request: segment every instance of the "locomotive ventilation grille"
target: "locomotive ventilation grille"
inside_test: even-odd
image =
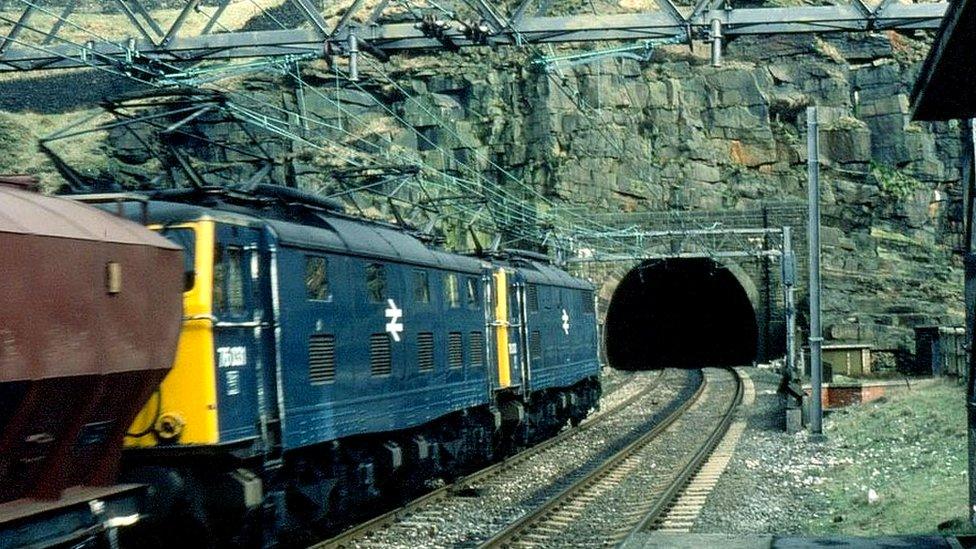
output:
[[[595,309],[594,294],[592,291],[583,291],[583,301],[582,306],[583,312],[587,314],[591,314],[595,313]]]
[[[484,343],[483,334],[480,332],[471,332],[470,336],[471,358],[470,356],[471,363],[471,367],[475,368],[479,368],[483,366],[484,354]]]
[[[335,336],[330,334],[312,334],[309,339],[309,379],[311,384],[323,384],[333,382],[336,374],[335,365]]]
[[[463,365],[463,355],[462,338],[461,333],[455,332],[449,333],[448,346],[448,356],[449,368],[461,368]]]
[[[531,284],[527,286],[526,294],[527,304],[528,310],[533,311],[539,311],[539,299],[538,286]]]
[[[371,374],[374,376],[380,376],[389,375],[392,370],[391,350],[390,339],[387,333],[371,334],[370,341],[370,352]]]
[[[530,335],[529,344],[530,357],[534,361],[541,361],[542,357],[542,344],[541,333],[538,331],[532,331]]]
[[[419,333],[417,337],[418,369],[422,372],[431,372],[434,368],[434,342],[432,333]]]

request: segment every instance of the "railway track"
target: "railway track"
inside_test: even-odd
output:
[[[746,421],[740,418],[730,424],[721,440],[707,459],[668,506],[666,510],[651,517],[634,532],[650,530],[672,533],[687,533],[691,531],[705,503],[706,498],[712,491],[731,460],[738,442],[746,428]],[[748,375],[740,371],[743,390],[740,405],[748,407],[755,403],[755,388]]]
[[[510,524],[484,543],[481,547],[549,547],[615,545],[632,533],[657,526],[676,498],[700,468],[727,431],[738,403],[742,397],[743,386],[739,377],[733,370],[716,370],[708,369],[702,384],[694,395],[646,433],[610,457],[606,462],[518,520]],[[702,432],[702,425],[710,426]]]
[[[318,548],[383,546],[396,547],[474,545],[488,538],[503,525],[517,518],[519,501],[530,501],[532,505],[549,498],[554,487],[570,484],[606,460],[608,444],[612,452],[627,442],[608,440],[611,432],[632,440],[648,429],[648,422],[660,421],[658,416],[666,415],[702,384],[700,373],[669,370],[646,374],[647,378],[638,384],[639,377],[633,377],[605,400],[603,408],[576,428],[568,429],[551,439],[422,496],[403,506],[381,515],[314,546]],[[485,520],[470,521],[472,526],[480,524],[486,531],[469,533],[470,527],[451,532],[450,523],[464,514],[464,510],[484,498],[493,498],[505,503],[511,516]],[[558,456],[568,448],[582,447],[590,437],[598,440],[588,442],[595,447],[593,452],[572,463]],[[534,467],[544,469],[536,474],[544,479],[537,488],[530,482],[518,482],[517,470],[523,474]],[[637,414],[634,408],[654,406],[657,413],[644,410]],[[622,416],[642,416],[628,421]],[[546,459],[559,465],[547,466]],[[559,471],[560,465],[570,471]]]

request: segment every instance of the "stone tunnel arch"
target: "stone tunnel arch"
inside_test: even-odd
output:
[[[604,341],[607,360],[612,367],[620,369],[651,369],[667,367],[727,366],[751,364],[763,353],[761,303],[759,290],[746,271],[731,261],[721,263],[709,258],[670,258],[642,262],[625,274],[613,292],[606,315]]]

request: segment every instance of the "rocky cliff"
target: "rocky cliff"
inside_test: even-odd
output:
[[[908,95],[926,44],[895,33],[848,36],[739,39],[729,44],[724,67],[710,67],[703,55],[679,45],[660,49],[649,62],[613,59],[578,67],[541,69],[517,53],[500,56],[477,54],[434,59],[417,58],[390,73],[411,98],[400,92],[387,94],[384,102],[414,130],[390,123],[389,140],[417,152],[427,162],[449,170],[467,161],[503,185],[510,183],[497,166],[551,195],[591,212],[694,211],[749,212],[769,202],[806,201],[806,106],[821,105],[824,205],[824,305],[828,340],[869,342],[881,349],[912,350],[914,325],[962,322],[960,261],[954,250],[960,238],[959,133],[955,124],[918,124],[910,121]],[[602,295],[608,299],[619,276],[619,270],[588,270],[604,286]]]
[[[740,38],[728,44],[724,67],[709,67],[705,54],[680,46],[661,47],[646,61],[613,58],[580,66],[538,65],[526,51],[474,51],[430,57],[400,58],[389,64],[367,63],[365,83],[337,88],[328,67],[315,62],[303,68],[303,94],[279,77],[250,78],[229,84],[272,103],[305,113],[319,128],[314,141],[334,144],[340,155],[298,145],[287,148],[298,183],[310,187],[330,186],[329,169],[345,164],[346,155],[379,154],[395,159],[419,159],[431,169],[454,174],[473,174],[516,193],[523,182],[553,199],[588,212],[711,212],[718,216],[754,210],[767,203],[805,201],[805,108],[813,103],[822,107],[825,327],[832,340],[869,342],[883,349],[911,351],[913,325],[962,323],[961,263],[954,249],[960,237],[959,132],[954,124],[911,123],[907,96],[926,46],[923,41],[893,33],[824,37]],[[152,172],[152,164],[138,155],[114,155],[102,168],[113,175]],[[617,278],[597,269],[589,271],[608,297]],[[113,150],[126,150],[132,143],[119,133],[109,139]]]

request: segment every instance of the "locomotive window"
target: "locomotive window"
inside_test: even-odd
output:
[[[474,277],[466,277],[466,299],[467,307],[473,309],[478,308],[478,280]]]
[[[213,270],[213,309],[216,311],[225,309],[225,295],[224,290],[225,268],[223,261],[223,257],[222,248],[218,246],[215,248]]]
[[[306,256],[305,282],[306,286],[308,299],[312,300],[325,301],[331,300],[331,296],[329,289],[327,270],[327,262],[324,257],[312,256]]]
[[[243,314],[246,309],[244,287],[244,251],[239,247],[223,247],[218,245],[215,249],[214,259],[213,286],[213,306],[215,310],[237,315]]]
[[[245,313],[244,276],[244,253],[242,249],[238,247],[229,247],[226,249],[227,265],[227,282],[226,286],[227,306],[227,310],[232,314],[237,315]]]
[[[414,301],[420,303],[430,303],[430,298],[429,277],[427,271],[421,270],[413,270],[414,292]]]
[[[381,303],[385,299],[387,282],[386,279],[385,269],[382,264],[372,263],[366,267],[366,277],[367,293],[370,301],[376,303]]]
[[[456,308],[460,307],[460,293],[458,283],[458,278],[456,274],[451,273],[444,276],[444,287],[445,299],[449,308]]]
[[[159,232],[164,237],[183,248],[184,274],[184,291],[191,291],[195,284],[195,232],[189,228],[165,228]]]

